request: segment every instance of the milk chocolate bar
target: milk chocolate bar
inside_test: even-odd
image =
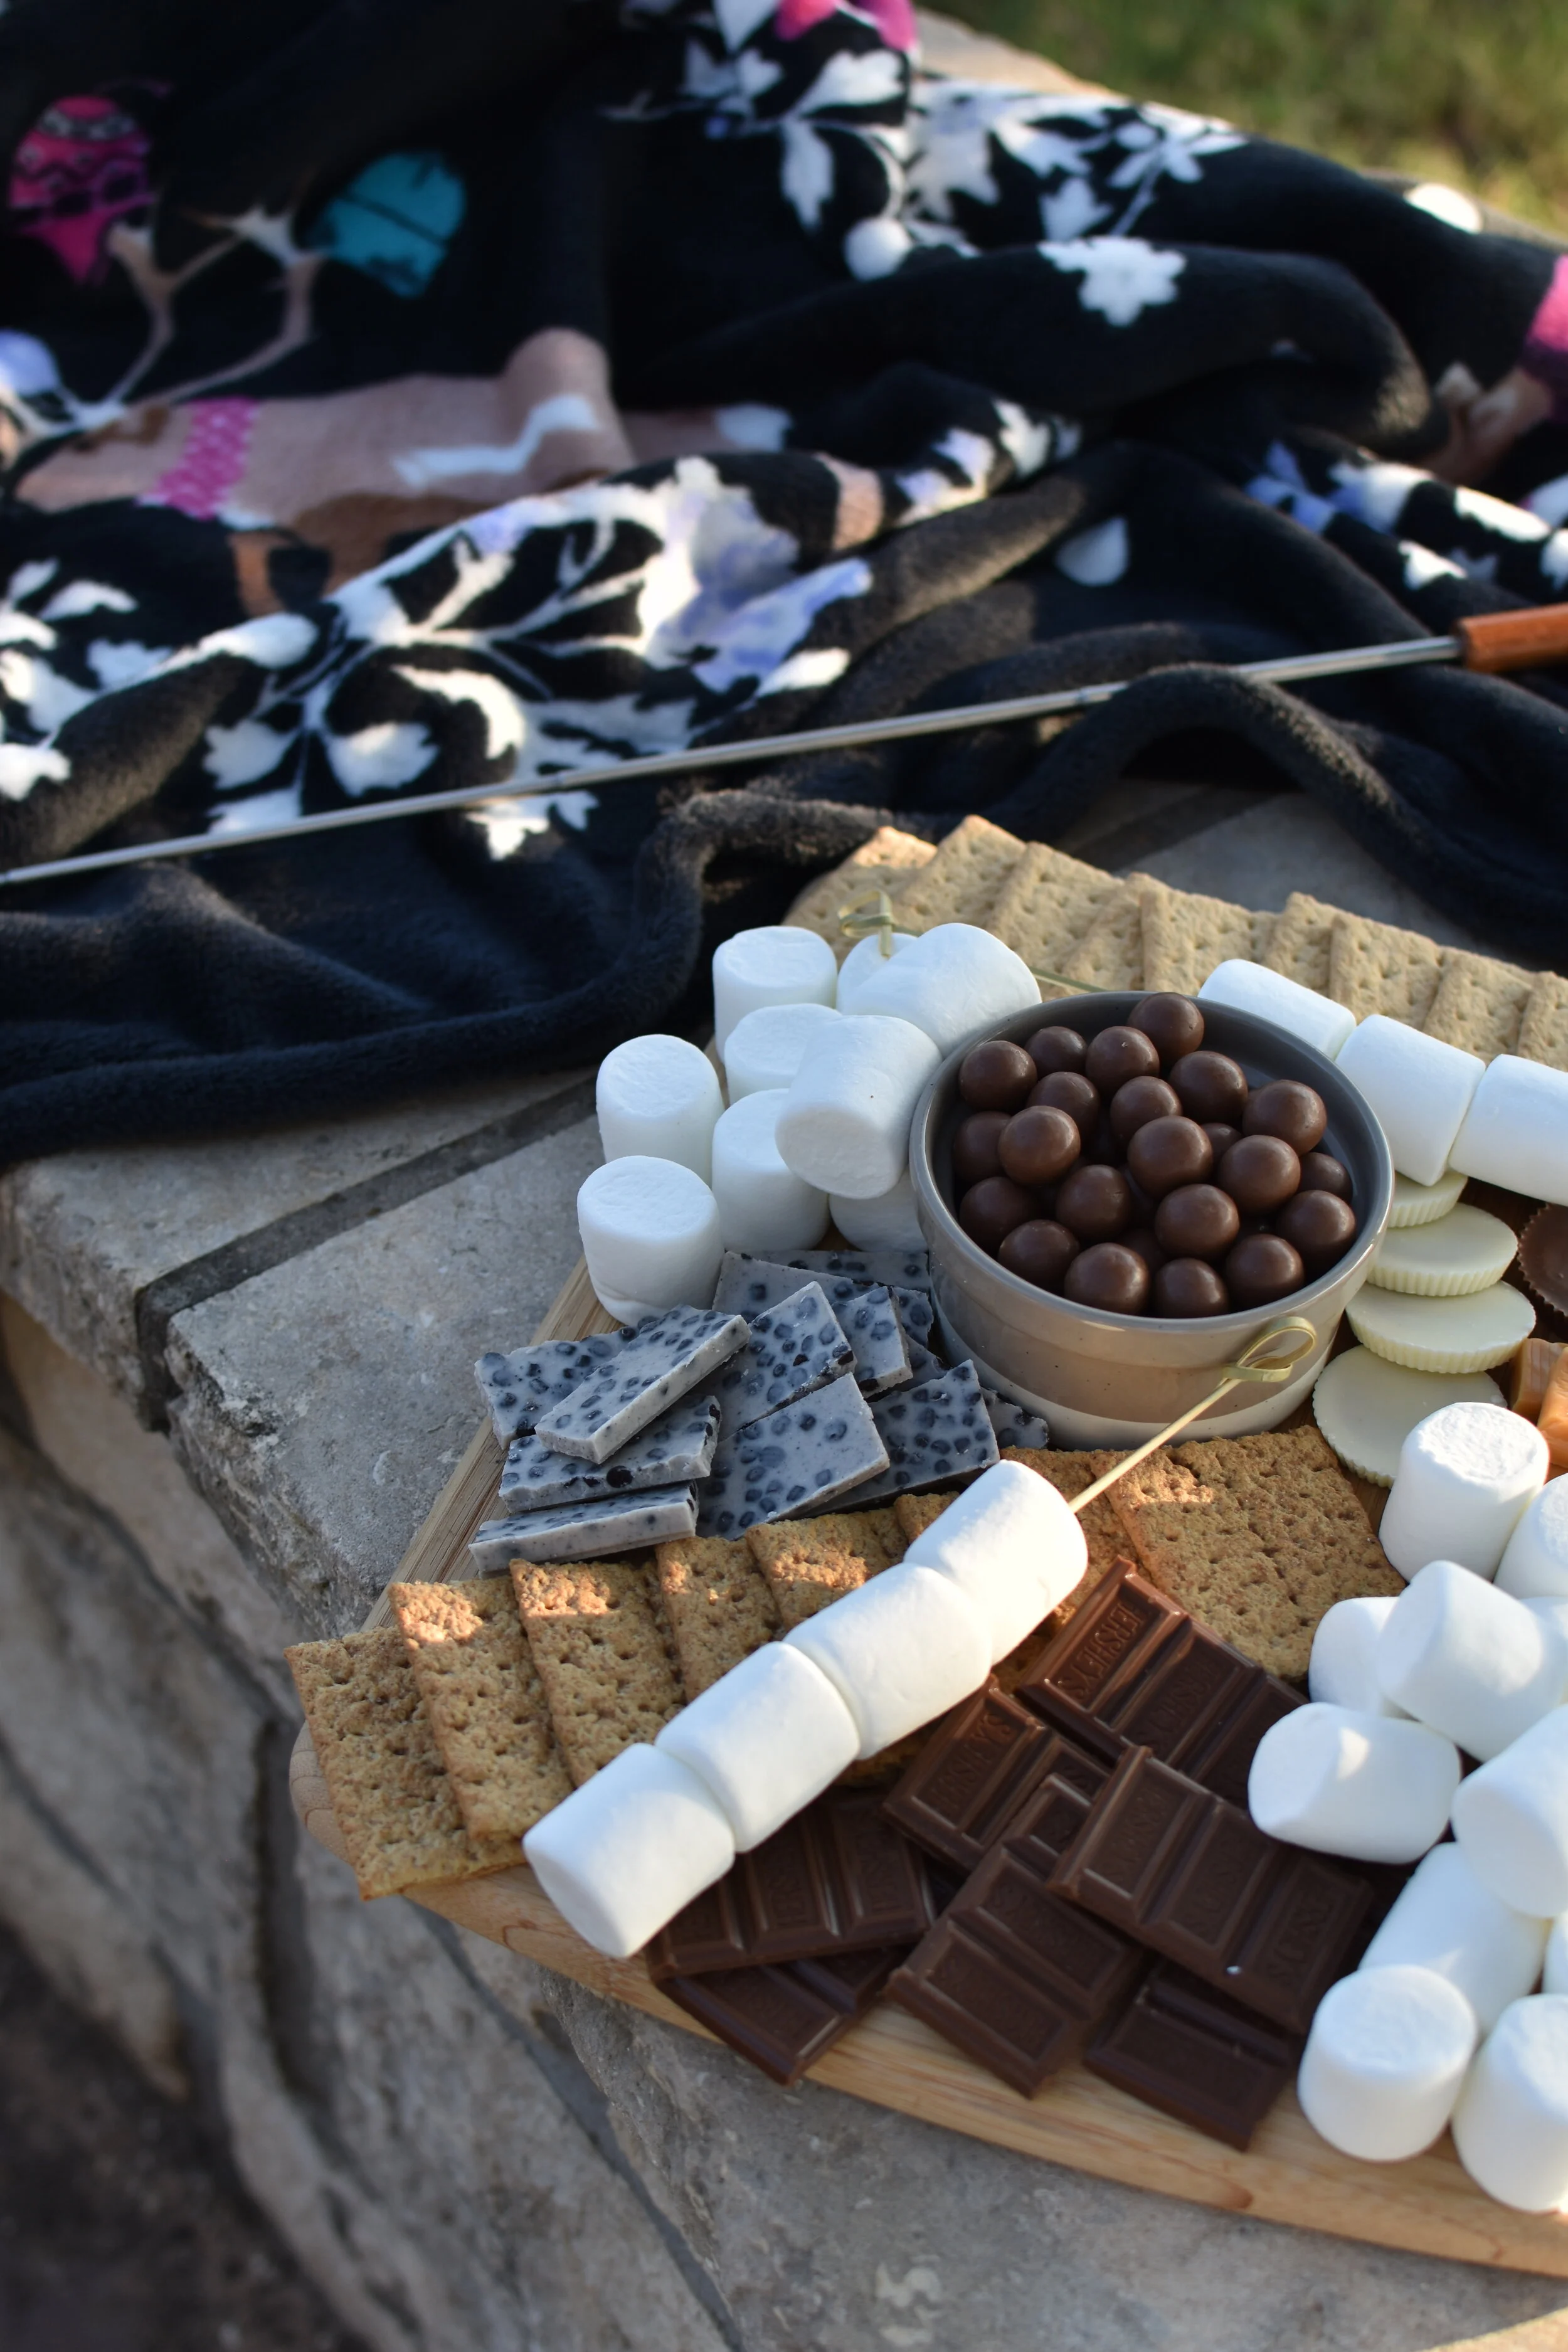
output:
[[[661,1979],[661,1990],[721,2041],[784,2087],[793,2087],[809,2067],[869,2011],[908,1946],[895,1946],[777,1966],[756,1966]]]
[[[1015,1811],[1052,1774],[1093,1797],[1108,1778],[1111,1761],[1008,1697],[994,1681],[944,1719],[884,1801],[887,1816],[926,1851],[967,1873],[977,1867]]]
[[[1119,2087],[1210,2136],[1243,2150],[1297,2069],[1303,2043],[1301,2035],[1283,2032],[1173,1964],[1161,1961],[1152,1969],[1131,2003],[1102,2025],[1085,2053],[1085,2065]]]

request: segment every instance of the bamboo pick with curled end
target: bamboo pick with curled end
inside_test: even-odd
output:
[[[1303,1317],[1290,1316],[1275,1319],[1244,1349],[1236,1360],[1218,1368],[1223,1376],[1212,1391],[1126,1455],[1080,1493],[1068,1506],[1078,1515],[1131,1469],[1160,1448],[1237,1386],[1259,1381],[1276,1384],[1283,1382],[1316,1345],[1319,1334]],[[1294,1342],[1284,1354],[1271,1355],[1259,1352],[1294,1333]]]
[[[885,887],[876,887],[861,894],[837,911],[837,921],[845,935],[855,940],[879,934],[883,959],[892,957],[892,939],[897,928],[895,903]],[[1096,992],[1093,984],[1042,967],[1027,968],[1036,981],[1065,988],[1075,993]]]

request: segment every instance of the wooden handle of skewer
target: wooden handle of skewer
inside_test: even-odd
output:
[[[1568,661],[1568,604],[1555,604],[1516,612],[1474,616],[1458,621],[1455,632],[1463,647],[1463,667],[1475,671],[1500,673]]]

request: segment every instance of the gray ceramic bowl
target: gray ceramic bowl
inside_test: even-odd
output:
[[[1349,1169],[1361,1230],[1348,1253],[1326,1273],[1274,1306],[1199,1319],[1120,1316],[1077,1304],[1014,1276],[972,1241],[957,1223],[951,1170],[951,1137],[962,1113],[956,1078],[964,1053],[984,1034],[1023,1042],[1043,1024],[1060,1024],[1089,1036],[1126,1019],[1140,998],[1135,992],[1107,992],[1047,1002],[966,1040],[947,1057],[920,1100],[911,1129],[910,1169],[920,1223],[931,1252],[936,1303],[951,1349],[973,1360],[984,1381],[1047,1418],[1056,1442],[1074,1447],[1135,1444],[1150,1436],[1208,1393],[1224,1366],[1280,1315],[1300,1315],[1313,1325],[1319,1342],[1288,1383],[1238,1388],[1191,1426],[1192,1437],[1237,1435],[1278,1425],[1310,1391],[1348,1302],[1363,1284],[1392,1201],[1394,1173],[1384,1135],[1365,1100],[1327,1059],[1270,1022],[1239,1011],[1205,1004],[1206,1045],[1235,1057],[1254,1087],[1277,1076],[1303,1080],[1321,1094],[1330,1116],[1324,1144]]]

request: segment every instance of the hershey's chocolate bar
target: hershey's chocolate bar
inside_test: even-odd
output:
[[[777,1966],[757,1966],[661,1979],[661,1990],[721,2041],[784,2087],[790,2087],[871,2008],[907,1946],[895,1946]]]
[[[1010,1698],[993,1681],[942,1721],[884,1801],[887,1816],[927,1851],[967,1872],[976,1868],[1013,1813],[1048,1776],[1055,1775],[1092,1797],[1109,1776],[1110,1761]]]
[[[1169,1961],[1156,1963],[1131,2002],[1101,2027],[1084,2055],[1086,2066],[1118,2086],[1190,2126],[1238,2148],[1245,2150],[1280,2092],[1294,2076],[1303,2044],[1302,2036],[1283,2032]]]

